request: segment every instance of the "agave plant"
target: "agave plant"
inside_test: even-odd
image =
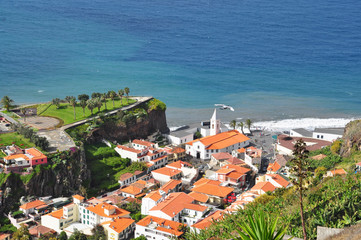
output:
[[[249,211],[247,215],[248,222],[244,221],[240,222],[236,222],[236,230],[239,236],[235,237],[236,236],[229,236],[234,239],[241,240],[282,240],[284,237],[288,227],[281,227],[277,233],[276,229],[278,220],[278,217],[274,220],[269,217],[265,215],[263,211],[259,211],[253,212]]]

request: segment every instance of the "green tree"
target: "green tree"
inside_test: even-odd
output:
[[[133,240],[147,240],[147,238],[143,235],[140,236],[136,238],[131,239]]]
[[[198,139],[203,137],[202,136],[200,132],[198,131],[194,133],[194,139]]]
[[[89,95],[85,94],[80,94],[79,96],[78,94],[78,99],[79,101],[84,100],[85,101],[89,100]]]
[[[229,238],[240,240],[282,240],[284,237],[288,227],[280,227],[280,229],[277,233],[276,229],[277,227],[278,217],[274,220],[268,216],[265,216],[264,211],[257,211],[248,211],[247,216],[247,221],[239,221],[235,222],[236,226],[236,230],[239,236],[234,236],[232,229],[228,225],[224,224],[224,229],[228,230]]]
[[[60,105],[60,99],[58,98],[54,98],[56,99],[52,99],[52,104],[56,106],[57,109],[59,109]]]
[[[244,133],[244,123],[243,122],[239,122],[237,126],[241,128],[241,131],[243,135]]]
[[[100,98],[95,98],[94,100],[94,104],[97,109],[98,107],[98,113],[99,113],[102,106],[103,106],[102,102]]]
[[[230,127],[234,129],[236,128],[237,124],[236,120],[232,120],[230,123]]]
[[[125,87],[124,90],[124,92],[127,96],[127,104],[128,102],[130,90],[128,87]]]
[[[246,121],[246,125],[248,128],[250,132],[251,134],[252,132],[251,131],[251,127],[253,123],[251,119],[247,119]]]
[[[24,118],[24,122],[26,122],[26,109],[24,108],[20,108],[20,112],[23,114]]]
[[[116,96],[116,95],[115,91],[112,90],[108,92],[108,95],[111,100],[112,100],[113,104],[113,108],[115,108],[114,100]]]
[[[293,153],[294,158],[291,161],[291,172],[294,177],[291,180],[299,196],[300,208],[300,212],[302,224],[303,234],[305,240],[307,239],[307,235],[305,221],[303,201],[304,193],[307,188],[308,183],[309,169],[308,155],[309,151],[306,148],[306,143],[301,139],[295,142]]]
[[[63,231],[59,234],[58,239],[61,240],[67,240],[68,239],[67,234]]]
[[[101,95],[101,101],[104,102],[105,108],[106,111],[107,109],[107,104],[106,106],[107,97],[107,93],[105,93]]]
[[[14,102],[12,99],[7,96],[4,96],[1,100],[0,102],[4,108],[8,111],[9,111],[10,107],[11,107],[13,102]]]
[[[75,97],[71,97],[70,102],[69,100],[69,104],[73,107],[74,115],[74,121],[76,118],[76,109],[75,109],[77,102],[76,103],[76,98]]]
[[[30,240],[31,238],[31,236],[28,229],[25,225],[22,224],[20,228],[14,233],[11,239],[14,240]]]
[[[93,111],[96,106],[94,100],[95,99],[89,99],[87,102],[87,108],[91,111],[91,115],[93,115]]]
[[[65,101],[69,103],[70,104],[71,99],[75,97],[71,96],[66,96],[65,99]]]
[[[120,99],[121,105],[122,103],[122,98],[124,95],[124,90],[122,89],[121,88],[118,92],[118,94]]]
[[[92,93],[91,97],[93,98],[91,99],[100,98],[101,97],[101,93],[97,92],[93,92],[95,93]]]
[[[106,234],[105,233],[104,228],[99,224],[95,226],[92,230],[92,234],[94,234],[88,239],[93,240],[106,240],[107,238]]]
[[[80,106],[83,110],[83,117],[85,117],[85,109],[87,106],[87,101],[83,99],[81,100],[80,100],[79,104]]]
[[[87,236],[79,231],[77,230],[75,230],[73,234],[70,236],[69,240],[87,240]]]

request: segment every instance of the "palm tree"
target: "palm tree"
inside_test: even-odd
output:
[[[76,118],[76,113],[75,109],[77,102],[76,103],[76,98],[75,97],[71,97],[70,101],[70,105],[73,107],[74,115],[74,121]]]
[[[107,109],[106,101],[107,99],[107,93],[105,93],[101,95],[101,101],[104,102],[105,108],[106,111]]]
[[[114,99],[116,96],[116,95],[115,91],[111,90],[113,91],[109,91],[108,95],[112,101],[113,103],[113,108],[115,108]]]
[[[69,103],[70,105],[70,102],[73,97],[71,96],[66,96],[65,99],[65,101]]]
[[[130,90],[127,86],[126,88],[125,86],[124,91],[127,96],[127,104],[128,102],[129,94]]]
[[[251,127],[253,123],[251,119],[247,119],[246,121],[246,125],[248,128],[250,132],[251,134],[252,132],[251,131]]]
[[[23,114],[24,118],[24,122],[26,122],[26,109],[24,108],[20,108],[20,112]]]
[[[56,98],[52,100],[52,104],[56,106],[57,109],[59,109],[60,105],[60,99],[58,98]]]
[[[100,110],[103,104],[102,103],[101,99],[99,98],[95,98],[94,101],[95,107],[99,108],[98,109],[98,112],[100,112]]]
[[[0,102],[4,108],[5,108],[8,112],[11,106],[11,103],[15,102],[10,98],[8,96],[4,96],[1,100]]]
[[[244,134],[244,129],[243,131],[244,125],[244,123],[242,122],[240,122],[236,125],[241,128],[242,134]]]
[[[224,226],[228,233],[230,238],[240,240],[282,240],[286,233],[288,227],[280,227],[278,232],[276,232],[277,223],[278,221],[278,217],[274,220],[269,217],[265,215],[263,211],[248,211],[247,216],[248,222],[245,221],[243,222],[236,221],[236,230],[239,236],[234,236],[233,231],[225,223]]]
[[[229,125],[230,125],[230,127],[234,129],[234,131],[237,125],[236,120],[232,120]]]
[[[308,177],[310,173],[308,158],[308,151],[306,148],[306,143],[301,139],[295,143],[293,153],[294,158],[291,161],[291,173],[295,176],[291,180],[299,194],[300,206],[300,212],[302,223],[303,232],[304,238],[306,240],[307,238],[303,205],[303,199],[304,193],[306,189]]]
[[[83,112],[83,117],[85,117],[85,109],[87,105],[87,101],[83,99],[79,101],[81,102],[79,104],[81,108],[82,106]]]
[[[87,108],[91,111],[91,115],[93,115],[93,110],[96,106],[95,105],[95,101],[94,103],[93,99],[89,99],[87,102]]]
[[[120,98],[120,102],[122,105],[122,98],[124,95],[124,90],[122,89],[121,88],[118,92],[118,94]]]

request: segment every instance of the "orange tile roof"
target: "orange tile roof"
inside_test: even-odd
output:
[[[72,197],[78,200],[82,200],[86,199],[82,196],[77,194],[78,195],[73,195]]]
[[[200,202],[207,203],[207,202],[209,198],[210,197],[206,195],[201,193],[196,192],[192,192],[188,194],[190,196],[196,200],[196,201]]]
[[[214,180],[203,178],[200,179],[193,184],[195,186],[203,184],[209,184],[220,185],[221,183],[220,181]]]
[[[46,215],[51,216],[55,218],[60,219],[63,217],[63,208],[59,209],[61,210],[54,211]]]
[[[5,160],[10,160],[20,158],[24,159],[28,161],[29,160],[29,156],[28,158],[25,154],[14,154],[16,155],[12,155],[4,157]]]
[[[153,191],[146,195],[144,198],[149,198],[153,200],[153,201],[157,201],[161,199],[162,197],[159,192],[160,191],[155,190],[157,191]]]
[[[187,143],[189,145],[193,145],[193,143],[200,141],[205,147],[206,145],[206,149],[222,149],[228,147],[237,143],[241,143],[251,139],[248,138],[248,137],[240,133],[236,130],[230,130],[232,131],[223,132],[216,135],[204,137],[199,139],[197,139]]]
[[[160,189],[167,193],[171,190],[175,188],[178,185],[182,183],[180,180],[177,180],[171,179],[168,183],[164,184]]]
[[[87,207],[86,209],[102,217],[113,218],[117,217],[121,217],[129,214],[130,212],[127,211],[123,209],[119,208],[107,203],[99,203],[98,205],[92,206]],[[115,209],[114,210],[116,211],[114,213],[109,215],[105,214],[105,213],[104,209],[111,210]]]
[[[212,157],[218,160],[227,160],[233,157],[230,153],[224,152],[219,152],[221,153],[216,153],[212,154]]]
[[[240,173],[236,172],[232,172],[226,175],[226,176],[233,179],[238,179],[245,175],[245,174]]]
[[[31,155],[35,158],[44,158],[47,156],[42,153],[42,152],[35,148],[30,148],[25,150],[25,151],[27,151],[25,152]]]
[[[179,169],[181,169],[181,167],[186,166],[192,167],[192,165],[190,163],[182,161],[179,160],[179,161],[174,162],[165,166],[170,167],[171,167]]]
[[[222,169],[233,169],[239,173],[245,174],[249,172],[250,170],[251,172],[251,169],[243,167],[237,165],[229,164],[228,164],[224,166],[223,165]]]
[[[172,153],[178,154],[176,153],[181,153],[185,152],[185,149],[178,147],[176,147],[172,149]]]
[[[46,203],[40,200],[34,200],[36,201],[29,202],[20,206],[21,209],[26,210],[35,208],[42,205],[46,205]]]
[[[191,203],[189,204],[184,204],[184,208],[187,209],[189,209],[197,211],[203,212],[208,209],[206,208],[208,207],[201,205],[195,204],[191,204]]]
[[[242,148],[237,150],[239,153],[245,153],[246,151],[246,149],[245,148]]]
[[[331,173],[334,175],[344,175],[348,173],[343,169],[337,169],[335,170],[331,170]]]
[[[0,240],[6,239],[9,238],[10,240],[11,234],[4,233],[0,233]]]
[[[30,236],[31,235],[32,235],[36,237],[40,236],[39,235],[39,234],[43,235],[47,233],[51,233],[54,234],[57,232],[55,231],[54,230],[44,226],[40,225],[29,229]]]
[[[166,214],[171,217],[173,217],[178,214],[178,213],[184,209],[184,204],[188,203],[192,203],[194,199],[188,195],[182,192],[177,192],[179,193],[172,193],[168,195],[166,199],[161,202],[156,206],[149,210],[152,211],[160,211]]]
[[[127,218],[116,218],[112,220],[114,221],[107,221],[101,224],[102,225],[108,225],[109,227],[110,228],[119,234],[120,233],[124,231],[127,228],[132,225],[135,221],[133,219]]]
[[[123,192],[133,195],[137,195],[141,193],[142,193],[143,188],[140,188],[132,184],[132,185],[129,186],[125,188],[121,189],[121,192]]]
[[[133,143],[145,146],[150,147],[153,145],[154,145],[154,143],[147,141],[136,139],[135,140],[134,138]]]
[[[156,230],[165,232],[169,233],[178,237],[185,233],[178,230],[182,225],[187,225],[181,223],[160,218],[153,216],[149,216],[148,214],[148,216],[141,220],[137,223],[136,224],[141,226],[148,227],[149,227],[150,224],[153,224],[156,228]]]
[[[165,167],[155,170],[153,170],[152,173],[156,173],[172,177],[176,175],[181,173],[182,171],[176,169],[172,169],[167,167]]]
[[[133,152],[138,154],[142,152],[143,151],[132,148],[127,147],[120,145],[119,145],[116,147],[126,151]]]
[[[191,226],[198,229],[205,229],[212,225],[214,221],[216,221],[223,218],[224,214],[223,211],[217,210],[219,211],[216,211],[205,218],[199,221],[193,225]]]
[[[257,184],[253,186],[251,190],[253,191],[257,190],[261,190],[265,192],[272,192],[277,188],[274,185],[269,182],[258,182]]]
[[[242,160],[238,158],[234,157],[231,158],[227,160],[226,160],[229,164],[238,165],[244,164],[246,163]]]
[[[214,196],[222,197],[223,198],[230,194],[232,191],[233,193],[234,188],[219,186],[212,184],[204,184],[196,186],[191,190],[194,192],[196,192]]]
[[[321,160],[327,157],[327,155],[323,154],[319,154],[310,158],[316,160]]]
[[[272,179],[282,186],[286,188],[290,183],[291,182],[289,182],[281,176],[278,174],[265,174],[272,177]]]
[[[358,166],[361,166],[361,162],[355,164]]]
[[[119,179],[121,180],[119,181],[124,181],[134,176],[132,173],[125,173],[121,175]]]
[[[282,167],[277,163],[279,162],[273,162],[275,163],[270,163],[267,169],[267,171],[276,172]]]
[[[233,171],[236,171],[233,169],[222,168],[217,171],[215,172],[218,174],[227,174]]]

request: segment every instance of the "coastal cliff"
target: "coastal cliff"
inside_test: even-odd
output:
[[[98,142],[103,139],[120,142],[131,140],[138,138],[146,139],[147,137],[156,132],[165,133],[169,132],[166,120],[166,114],[165,112],[166,108],[164,103],[156,99],[154,99],[149,102],[143,105],[142,105],[130,112],[126,112],[113,116],[109,118],[105,118],[98,128],[95,128],[88,137],[86,142]]]
[[[353,152],[361,150],[361,120],[357,120],[349,122],[346,126],[344,134],[342,139],[343,141],[340,151],[340,155],[344,157],[349,157]]]
[[[51,156],[49,164],[45,166],[40,165],[34,168],[33,172],[31,174],[22,176],[11,173],[6,175],[4,183],[1,188],[4,194],[3,200],[0,209],[0,214],[16,209],[13,203],[18,203],[20,198],[23,196],[35,196],[39,197],[44,196],[51,196],[55,197],[64,196],[68,196],[77,193],[88,186],[89,184],[91,176],[86,163],[85,153],[83,147],[72,151],[61,152]]]

